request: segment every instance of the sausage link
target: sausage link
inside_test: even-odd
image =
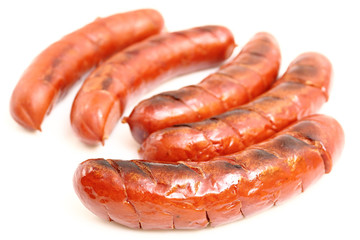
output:
[[[144,41],[133,45],[111,57],[92,73],[85,81],[74,101],[71,113],[71,121],[73,128],[80,138],[86,142],[92,144],[100,142],[104,142],[119,119],[122,115],[129,98],[157,83],[178,75],[216,65],[230,56],[234,47],[234,40],[232,34],[227,28],[219,26],[204,26],[182,31],[170,33],[166,33],[154,36]]]
[[[24,73],[15,88],[11,97],[10,108],[11,113],[16,122],[26,128],[33,130],[41,130],[41,124],[46,114],[50,112],[51,108],[84,73],[107,58],[115,52],[120,50],[134,43],[160,32],[163,28],[163,20],[161,15],[157,11],[149,9],[145,9],[113,15],[105,18],[100,18],[78,30],[71,33],[51,45],[38,55]]]
[[[262,32],[256,34],[243,48],[239,54],[229,63],[221,67],[217,72],[210,75],[203,80],[197,85],[188,86],[175,91],[164,92],[142,101],[134,108],[129,117],[124,119],[128,124],[135,140],[141,143],[153,132],[177,124],[199,121],[224,112],[247,102],[267,90],[276,78],[280,64],[280,52],[278,44],[272,35]]]
[[[203,121],[180,125],[160,130],[151,134],[142,144],[140,150],[141,157],[148,160],[165,161],[204,161],[219,155],[230,154],[241,150],[248,146],[263,140],[280,130],[291,123],[303,117],[317,112],[322,105],[327,100],[331,76],[331,64],[324,56],[317,53],[304,53],[298,57],[291,63],[283,76],[274,85],[271,89],[252,101],[235,109]]]
[[[289,198],[302,192],[311,184],[325,173],[329,172],[333,163],[339,156],[342,150],[344,142],[344,133],[338,122],[332,118],[322,115],[316,115],[306,118],[289,127],[263,142],[231,155],[217,157],[209,161],[195,162],[160,163],[138,160],[129,161],[97,159],[88,160],[80,164],[74,175],[74,188],[81,201],[88,209],[101,218],[119,223],[132,228],[155,229],[196,229],[228,223],[248,216],[281,203]]]

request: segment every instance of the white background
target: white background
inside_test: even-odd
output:
[[[76,239],[217,239],[234,237],[244,239],[305,239],[326,238],[359,239],[360,187],[359,127],[360,55],[360,12],[354,1],[255,1],[75,1],[33,1],[2,1],[0,5],[0,59],[1,149],[2,157],[0,161],[0,239]],[[343,125],[346,135],[346,144],[342,155],[330,174],[324,176],[304,193],[280,206],[240,221],[219,227],[195,231],[155,231],[133,230],[101,220],[86,209],[77,198],[72,185],[72,176],[78,164],[84,160],[96,157],[130,159],[138,158],[137,152],[138,146],[131,136],[127,125],[119,124],[104,146],[90,147],[85,145],[73,134],[69,121],[69,113],[72,101],[77,91],[79,84],[58,104],[42,125],[43,132],[28,132],[14,122],[9,113],[9,101],[11,93],[22,73],[37,54],[54,41],[92,21],[96,18],[145,7],[155,8],[162,13],[169,31],[179,30],[206,24],[226,25],[234,34],[237,43],[241,48],[257,31],[268,31],[278,39],[282,53],[281,74],[290,61],[303,51],[319,51],[332,61],[334,69],[334,81],[329,102],[322,108],[321,112],[333,116]],[[198,82],[215,68],[171,80],[142,97],[148,97],[158,92]],[[131,104],[125,115],[133,108]]]

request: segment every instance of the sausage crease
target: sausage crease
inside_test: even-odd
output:
[[[331,65],[327,58],[317,53],[304,53],[297,57],[289,66],[287,70],[281,78],[273,85],[272,89],[261,95],[252,101],[235,109],[214,117],[199,122],[179,125],[154,132],[142,143],[140,150],[140,154],[143,159],[158,161],[203,161],[220,155],[224,155],[240,151],[246,147],[263,140],[295,121],[305,116],[315,113],[319,110],[323,103],[327,101],[331,76]]]
[[[231,62],[220,68],[217,72],[210,75],[196,85],[187,86],[175,91],[164,92],[142,101],[136,106],[128,118],[123,119],[128,123],[134,138],[141,144],[152,132],[177,124],[200,121],[215,115],[217,115],[251,100],[269,88],[277,76],[280,64],[280,50],[276,41],[272,35],[263,32],[257,34],[245,45],[241,51]]]
[[[45,115],[49,113],[52,107],[59,98],[87,71],[107,58],[115,52],[120,50],[134,43],[160,32],[163,28],[163,18],[157,11],[149,9],[143,9],[130,12],[113,15],[105,18],[100,18],[78,30],[71,33],[51,45],[38,55],[24,73],[15,88],[12,95],[10,103],[10,111],[14,119],[21,125],[26,128],[33,130],[41,130],[41,125]]]
[[[71,113],[71,119],[72,127],[80,138],[86,142],[92,144],[103,142],[107,138],[122,115],[126,105],[131,97],[137,95],[139,91],[144,91],[155,84],[175,76],[189,72],[209,67],[215,66],[230,56],[234,48],[234,40],[232,34],[227,28],[220,26],[203,26],[182,31],[157,35],[133,45],[114,55],[91,73],[91,74],[85,81],[74,101]]]
[[[297,122],[264,142],[251,146],[244,150],[230,155],[217,157],[209,161],[193,162],[160,163],[138,160],[127,161],[117,160],[93,159],[81,163],[74,174],[74,186],[77,194],[82,202],[88,209],[101,218],[114,221],[131,228],[156,229],[194,229],[215,226],[241,219],[254,213],[274,206],[293,196],[302,192],[312,183],[325,173],[330,172],[333,163],[341,153],[344,141],[344,133],[337,121],[332,118],[322,115],[314,115]]]

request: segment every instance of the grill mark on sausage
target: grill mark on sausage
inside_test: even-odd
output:
[[[316,75],[319,71],[319,69],[312,65],[298,64],[291,69],[291,73],[294,73],[298,75],[302,76],[306,78],[306,77],[310,77]]]
[[[254,54],[254,53],[250,51],[245,51],[247,52],[242,52],[242,54],[237,56],[232,63],[240,65],[244,64],[246,66],[251,66],[260,62],[264,61],[269,62],[269,61],[265,56],[257,54]],[[255,69],[254,71],[256,71]]]
[[[206,177],[206,175],[203,170],[200,166],[197,166],[189,165],[188,162],[184,161],[180,161],[177,163],[184,165],[189,168],[200,176],[201,176],[201,178],[205,179]]]
[[[130,161],[124,161],[122,162],[118,161],[116,162],[110,159],[106,159],[107,162],[113,167],[115,171],[119,176],[120,178],[124,180],[124,175],[123,172],[118,168],[121,168],[121,164],[129,165]],[[136,209],[135,205],[131,202],[128,196],[127,189],[127,185],[126,187],[125,181],[123,181],[123,186],[125,198],[125,200],[133,209],[137,215],[138,216],[138,220],[139,228],[142,229],[141,220],[140,222],[141,216],[140,212]]]
[[[244,106],[240,108],[243,109],[254,112],[259,115],[263,118],[270,122],[271,126],[272,129],[277,132],[280,130],[278,129],[277,128],[274,119],[264,114],[260,111],[256,110],[256,108],[251,108],[247,106]],[[262,100],[266,99],[266,101],[273,101],[280,100],[280,98],[276,97],[268,96],[264,96],[260,98],[257,98]]]
[[[197,32],[203,32],[210,33],[210,35],[214,38],[218,40],[219,38],[218,36],[213,33],[213,30],[211,26],[203,26],[205,27],[197,28],[192,29]],[[204,51],[209,51],[206,49],[202,48],[203,47],[202,46],[198,44],[191,38],[186,34],[182,32],[174,32],[175,35],[179,35],[184,37],[193,45],[199,45],[198,48],[200,48]],[[214,29],[216,29],[215,27]]]
[[[260,76],[261,82],[264,85],[262,86],[267,86],[265,79],[264,81],[264,76],[261,75],[259,71],[252,67],[250,66],[252,65],[248,65],[241,63],[234,62],[232,63],[231,64],[231,65],[240,66],[248,69],[249,70],[250,70],[256,73]]]
[[[326,169],[325,159],[323,158],[323,154],[321,153],[328,154],[328,153],[318,146],[318,144],[323,145],[321,144],[323,143],[319,142],[312,143],[302,139],[305,139],[299,134],[293,134],[287,132],[285,133],[272,139],[272,143],[273,147],[272,149],[276,149],[280,151],[280,153],[285,152],[289,152],[293,151],[297,152],[299,150],[308,148],[315,147],[318,151],[323,160],[324,169]],[[272,150],[269,150],[272,154],[277,155],[279,154]],[[301,182],[301,187],[302,191],[304,190],[303,185]],[[281,156],[278,157],[281,158]]]
[[[210,36],[211,34],[213,38],[218,39],[220,38],[214,33],[214,28],[216,31],[216,28],[209,25],[207,26],[202,27],[204,28],[199,28],[195,29],[195,31],[202,32],[210,33]]]
[[[176,40],[176,36],[170,35],[169,34],[167,38],[159,38],[155,36],[155,37],[148,42],[153,43],[162,48],[166,48],[169,52],[169,56],[173,55],[177,55],[175,47],[175,46],[170,39],[169,41],[170,38],[175,38]],[[158,58],[157,61],[161,69],[168,69],[167,63],[162,58]]]
[[[197,45],[188,35],[183,32],[175,32],[171,33],[177,36],[180,36],[184,38],[190,43],[191,43],[191,44],[196,46]]]
[[[244,52],[250,53],[255,55],[265,57],[263,58],[267,59],[267,54],[273,50],[274,50],[274,44],[272,43],[266,42],[270,44],[264,44],[258,45],[255,47],[246,49],[246,51]],[[261,39],[256,40],[259,41],[261,41]],[[263,40],[262,42],[264,42]]]
[[[170,44],[170,46],[168,40],[165,38],[163,38],[156,36],[154,37],[150,39],[149,38],[149,42],[160,46],[160,45],[166,47],[169,51],[173,53],[174,51],[174,46]],[[170,38],[174,36],[168,36]]]
[[[226,69],[227,66],[235,66],[240,68],[244,68],[252,72],[258,74],[256,75],[260,76],[261,81],[262,85],[266,86],[269,84],[266,84],[266,83],[263,76],[255,69],[248,64],[242,63],[240,63],[234,60],[235,61],[231,62],[224,67],[223,69]],[[230,76],[231,76],[230,74],[222,73],[222,69],[221,68],[219,72],[220,72],[225,75]],[[252,96],[248,99],[252,99],[253,98]],[[233,76],[232,78],[236,80],[235,76],[234,78]],[[265,59],[267,58],[261,57]],[[248,95],[250,96],[249,92]]]
[[[184,161],[179,161],[178,163],[182,165],[183,165],[191,170],[197,174],[197,175],[201,176],[201,178],[205,179],[206,177],[206,175],[201,167],[197,166],[198,167],[190,165],[189,166],[188,162]]]
[[[101,86],[103,90],[107,90],[111,84],[113,80],[112,77],[108,77],[106,78],[102,81]]]
[[[268,159],[281,158],[276,152],[270,151],[268,148],[267,150],[260,148],[255,148],[251,147],[252,150],[253,148],[253,156],[254,158],[263,159]]]
[[[232,127],[233,123],[230,119],[226,119],[230,116],[233,115],[242,114],[244,111],[247,115],[247,112],[252,113],[254,113],[264,120],[269,123],[270,127],[270,129],[276,132],[276,129],[274,129],[273,124],[270,120],[258,112],[251,109],[247,109],[243,107],[238,107],[240,108],[237,108],[228,112],[217,116],[217,118],[221,119],[222,121]],[[239,132],[236,127],[233,127],[233,128],[238,135],[243,139],[242,135]],[[246,146],[245,142],[244,144],[243,142],[244,146]],[[268,128],[267,126],[266,128]]]
[[[91,160],[96,161],[96,164],[109,169],[115,170],[117,168],[114,168],[114,166],[110,164],[110,162],[102,158],[96,158],[98,159],[93,159]]]
[[[188,87],[193,87],[199,89],[204,92],[211,96],[219,101],[223,108],[226,109],[226,107],[223,101],[220,99],[215,95],[209,91],[205,88],[199,85],[191,85]]]
[[[53,84],[53,75],[55,70],[63,61],[62,57],[68,53],[69,49],[71,49],[73,47],[69,42],[68,45],[65,49],[60,55],[55,58],[54,59],[51,63],[51,68],[47,70],[47,72],[43,79],[44,79],[44,81],[49,83],[52,84]]]
[[[319,152],[322,159],[323,159],[324,167],[326,173],[330,172],[331,167],[327,166],[327,164],[326,163],[331,161],[331,157],[328,152],[325,148],[323,143],[322,142],[315,139],[309,134],[307,134],[296,132],[289,132],[288,134],[304,142],[317,148]]]
[[[299,82],[305,85],[306,85],[320,89],[328,101],[329,95],[330,94],[328,94],[325,86],[322,86],[313,82],[308,80],[307,78],[318,74],[318,72],[322,70],[312,65],[306,64],[295,64],[290,70],[290,74],[292,74],[288,76],[284,76],[284,80],[281,81],[292,82]]]
[[[135,160],[131,160],[131,162],[132,162],[146,175],[144,176],[148,176],[156,185],[157,183],[157,182],[148,166],[148,165],[145,164],[145,162]]]
[[[125,50],[124,53],[125,53],[127,57],[131,58],[140,54],[140,53],[139,49],[133,48],[128,49],[130,50]]]
[[[202,28],[197,29],[197,31],[204,32],[208,32],[212,34],[213,34],[214,31],[213,30],[217,28],[215,28],[210,25],[209,25],[207,26],[206,26]],[[214,35],[215,37],[217,36],[215,35]]]
[[[174,92],[170,91],[171,92],[165,92],[158,94],[161,96],[163,96],[171,98],[176,101],[187,107],[189,109],[196,114],[197,118],[200,118],[199,114],[193,109],[184,102],[181,97],[179,97],[175,94],[178,92]]]
[[[259,37],[255,38],[259,41],[260,41],[272,44],[273,45],[277,43],[273,42],[275,41],[265,36],[261,36],[263,37]]]
[[[205,26],[205,27],[197,29],[197,31],[202,32],[200,31],[205,32],[207,32],[211,34],[215,39],[219,39],[219,37],[214,33],[214,29],[217,29],[211,26]]]
[[[329,98],[329,94],[327,92],[325,87],[324,86],[320,86],[312,82],[313,81],[306,80],[306,78],[299,76],[295,77],[287,77],[287,80],[283,81],[286,82],[294,82],[302,84],[306,86],[313,87],[319,89],[320,89],[326,100],[330,99]]]
[[[225,76],[231,80],[236,84],[241,86],[245,91],[247,95],[247,99],[249,100],[253,98],[251,94],[250,95],[249,91],[243,84],[230,74],[224,73],[226,72],[221,72],[221,70],[219,70],[216,74]],[[252,71],[254,70],[248,69]]]
[[[287,134],[283,134],[283,135],[273,138],[272,141],[273,149],[278,149],[282,151],[288,151],[288,152],[292,151],[296,151],[302,149],[307,146],[309,146],[309,144],[291,135]]]
[[[261,58],[268,60],[264,54],[254,51],[247,51],[246,53],[259,57],[263,57]]]
[[[115,55],[115,56],[111,58],[111,56],[104,64],[103,62],[103,66],[111,65],[115,68],[116,68],[116,65],[129,67],[132,65],[128,63],[135,58],[140,54],[140,51],[138,49],[130,48],[128,49],[124,49],[126,50],[122,51],[121,59],[117,58],[119,57]],[[104,69],[104,67],[98,69],[102,70]],[[125,55],[127,57],[122,57]],[[100,76],[102,75],[101,73]]]
[[[223,163],[222,167],[230,170],[235,170],[233,169],[239,170],[241,169],[242,170],[244,169],[242,165],[236,162],[230,158],[228,158],[225,156],[226,161],[221,162]]]
[[[187,125],[187,126],[196,131],[200,133],[201,133],[201,134],[204,138],[205,139],[206,139],[210,146],[208,148],[216,149],[213,142],[205,133],[205,132],[202,131],[198,129],[190,123],[190,124]],[[215,155],[220,155],[215,151],[216,150],[212,151]],[[192,162],[192,154],[191,157],[187,156],[188,160],[191,160]],[[186,126],[186,124],[183,125]],[[188,153],[188,151],[185,152]]]
[[[231,123],[227,121],[222,120],[220,117],[213,117],[209,119],[214,120],[215,120],[223,123],[229,127],[235,134],[236,135],[241,139],[243,139],[243,137]]]
[[[268,99],[268,101],[273,101],[280,100],[287,101],[291,101],[291,103],[295,105],[300,109],[301,106],[299,104],[296,100],[296,94],[292,94],[282,95],[278,93],[276,87],[275,87],[269,91],[264,95],[258,99]],[[298,89],[304,86],[309,87],[311,87],[304,84],[300,82],[283,82],[283,84],[287,84],[286,87],[286,89],[290,89],[293,88]],[[290,85],[289,84],[288,86],[289,83],[294,83]],[[280,85],[277,86],[281,86],[281,83]]]
[[[267,55],[262,54],[254,49],[252,50],[244,52],[250,54],[248,55],[253,55],[253,56],[261,58],[261,61],[266,61],[264,62],[270,63],[270,60],[265,56]]]
[[[80,33],[93,43],[98,49],[101,48],[101,39],[96,39],[91,38],[88,31],[84,33],[81,30]],[[105,24],[105,22],[102,18],[98,18],[92,23],[96,24],[100,24],[102,28],[103,29],[104,29],[108,32],[109,32],[111,36],[115,35],[113,31],[111,31],[109,27]]]
[[[90,42],[96,49],[100,49],[100,45],[86,34],[81,31],[79,32],[75,33],[80,35]],[[65,39],[63,39],[61,40],[67,42],[67,40]]]

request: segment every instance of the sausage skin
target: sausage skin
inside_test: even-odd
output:
[[[91,74],[85,81],[74,101],[71,112],[71,123],[74,130],[83,141],[92,144],[103,142],[108,137],[111,131],[122,115],[125,108],[130,98],[139,94],[139,91],[143,91],[154,86],[155,84],[175,76],[189,72],[209,67],[215,66],[230,56],[234,48],[234,39],[232,34],[227,28],[220,26],[203,26],[177,32],[160,34],[133,45],[114,55],[97,68]]]
[[[295,121],[303,117],[317,112],[322,105],[327,101],[331,76],[331,65],[327,58],[320,54],[311,52],[302,54],[295,59],[289,66],[287,70],[284,74],[274,85],[271,89],[250,102],[235,109],[214,117],[199,122],[179,125],[154,132],[142,143],[139,154],[143,159],[161,161],[204,161],[220,155],[230,154],[241,150],[248,146],[263,140]]]
[[[338,122],[332,118],[322,115],[314,115],[297,122],[264,142],[251,146],[244,150],[230,155],[217,157],[209,161],[195,162],[160,163],[138,160],[127,161],[119,160],[92,159],[84,162],[79,165],[74,175],[74,188],[82,203],[92,212],[103,219],[113,221],[131,228],[154,229],[196,229],[228,223],[248,216],[281,203],[285,200],[304,191],[311,184],[325,173],[330,172],[333,163],[339,156],[342,150],[344,142],[344,133]]]
[[[196,122],[222,113],[247,102],[259,95],[268,89],[276,78],[279,70],[281,57],[279,47],[274,37],[267,33],[262,32],[256,34],[243,48],[239,54],[229,63],[222,67],[217,72],[210,75],[196,85],[187,86],[175,91],[164,92],[142,101],[132,111],[128,118],[124,118],[125,122],[129,124],[130,129],[133,136],[137,142],[141,143],[153,132],[177,124],[192,122]]]
[[[53,106],[80,77],[87,71],[107,58],[115,52],[120,50],[132,44],[162,31],[164,23],[161,15],[157,11],[150,9],[143,9],[114,15],[104,18],[98,18],[93,22],[65,36],[61,39],[51,45],[38,55],[24,73],[17,84],[13,92],[10,103],[10,111],[15,121],[24,127],[33,130],[41,130],[41,124],[46,114],[48,114]]]

